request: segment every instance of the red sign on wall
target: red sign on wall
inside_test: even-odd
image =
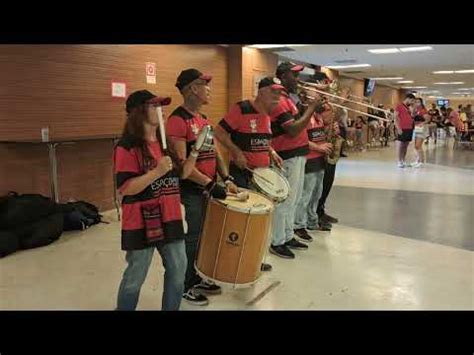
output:
[[[148,62],[146,64],[146,75],[149,76],[156,76],[156,63]]]

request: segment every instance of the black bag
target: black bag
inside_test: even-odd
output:
[[[58,205],[48,197],[45,197],[39,194],[26,194],[20,195],[14,191],[0,201],[0,229],[10,229],[14,227],[33,223],[41,219],[58,211]]]
[[[20,244],[18,236],[10,231],[0,231],[0,258],[4,257],[15,252],[20,249]]]
[[[63,213],[59,212],[45,217],[40,220],[33,223],[18,227],[11,231],[19,237],[20,247],[22,249],[30,249],[48,245],[59,239],[63,231]]]
[[[102,218],[97,207],[90,203],[83,201],[78,201],[76,202],[70,202],[61,206],[61,208],[64,214],[64,230],[83,230],[93,225],[100,223]]]

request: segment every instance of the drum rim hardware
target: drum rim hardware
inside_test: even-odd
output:
[[[213,129],[211,125],[205,125],[197,136],[196,139],[194,146],[195,150],[199,152],[211,150],[212,149],[214,145],[213,140]],[[199,141],[202,139],[202,142]],[[198,143],[200,143],[199,147]]]
[[[259,210],[257,210],[253,209],[255,205],[255,204],[247,208],[240,208],[236,206],[229,204],[225,203],[225,200],[215,199],[213,198],[212,200],[224,206],[228,209],[234,211],[244,213],[248,213],[252,212],[252,214],[266,214],[272,212],[274,209],[274,203],[266,196],[259,192],[246,189],[241,189],[248,192],[250,197],[251,192],[252,193],[256,194],[265,199],[268,203],[267,208]],[[241,202],[246,202],[244,201],[238,201]]]
[[[287,178],[279,171],[276,168],[272,167],[269,167],[265,168],[257,168],[253,171],[261,169],[260,170],[266,169],[264,170],[269,170],[281,177],[283,182],[286,187],[287,192],[286,197],[274,197],[266,196],[265,193],[261,192],[262,188],[257,184],[256,184],[254,178],[253,181],[254,185],[256,185],[256,189],[258,189],[260,194],[264,195],[267,199],[271,199],[273,203],[274,202],[280,203],[284,201],[288,198],[290,190],[290,187]],[[274,185],[273,182],[272,185]]]

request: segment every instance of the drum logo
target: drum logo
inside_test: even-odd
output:
[[[229,244],[231,244],[235,246],[239,246],[238,239],[239,241],[239,235],[235,232],[233,232],[228,235],[227,242]]]

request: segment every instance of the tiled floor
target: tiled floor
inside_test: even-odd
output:
[[[273,271],[264,275],[254,287],[240,290],[224,289],[223,295],[210,297],[212,303],[206,307],[196,307],[183,303],[183,310],[262,310],[391,309],[474,309],[474,263],[472,223],[474,195],[473,172],[469,167],[474,165],[474,152],[464,152],[462,165],[453,162],[459,154],[439,145],[435,148],[429,145],[429,155],[438,157],[421,169],[398,169],[394,162],[395,153],[393,147],[353,155],[338,164],[334,190],[328,201],[329,212],[338,216],[340,221],[330,233],[314,232],[315,240],[307,251],[297,252],[296,260],[285,260],[269,255],[267,259],[274,267]],[[57,243],[43,248],[16,253],[0,260],[0,309],[85,309],[112,310],[115,306],[117,288],[125,265],[124,254],[120,251],[119,224],[114,222],[108,225],[99,225],[85,232],[65,234]],[[141,294],[139,310],[155,310],[160,308],[163,269],[157,252]],[[249,303],[275,282],[277,286],[253,304]]]

